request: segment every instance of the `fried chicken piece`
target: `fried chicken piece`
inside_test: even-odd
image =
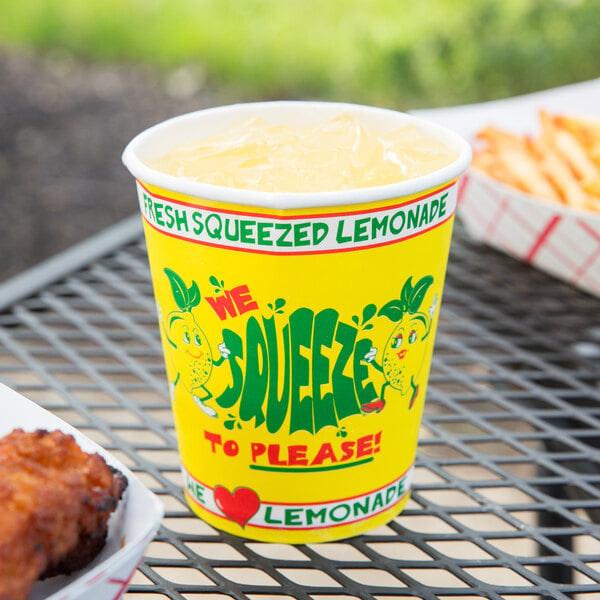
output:
[[[26,600],[32,585],[37,579],[61,573],[66,574],[82,567],[95,557],[105,544],[108,520],[125,491],[127,480],[122,474],[108,465],[100,455],[84,453],[79,447],[72,436],[59,431],[38,430],[32,433],[17,429],[0,439],[0,600]]]

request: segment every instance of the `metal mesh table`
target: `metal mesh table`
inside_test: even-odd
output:
[[[367,534],[337,543],[289,546],[253,542],[223,534],[194,517],[185,505],[152,291],[140,223],[137,216],[0,287],[0,380],[82,430],[133,470],[164,501],[164,523],[125,595],[130,600],[158,600],[162,598],[273,600],[283,598],[329,600],[346,598],[383,599],[389,598],[527,600],[565,599],[592,600],[600,596],[600,301],[467,239],[459,226],[455,232],[423,423],[412,499],[401,517]]]

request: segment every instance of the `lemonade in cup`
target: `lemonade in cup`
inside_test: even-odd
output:
[[[385,523],[397,516],[408,500],[445,275],[460,176],[472,157],[469,145],[452,132],[400,112],[356,105],[320,102],[264,102],[207,109],[165,121],[141,133],[127,146],[122,159],[137,181],[138,198],[143,220],[187,499],[193,512],[215,527],[240,536],[269,542],[310,543],[350,537]],[[180,166],[165,168],[165,158],[184,146],[235,127],[249,119],[260,119],[264,127],[295,128],[300,136],[291,144],[267,145],[244,133],[224,154],[237,154],[237,166],[258,168],[260,183],[245,182],[236,175],[219,179],[220,154],[212,151],[210,167],[196,180]],[[330,124],[342,115],[350,116],[355,136],[341,135],[341,140],[354,139],[357,147],[343,148],[316,143],[312,165],[272,166],[270,158],[294,157],[305,136],[330,135]],[[408,127],[411,132],[402,147],[381,145],[397,166],[398,179],[362,178],[361,171],[383,159],[373,145],[358,162],[352,158],[371,138]],[[433,153],[447,154],[441,162],[401,175],[407,160]],[[311,169],[319,169],[317,191],[311,191]]]

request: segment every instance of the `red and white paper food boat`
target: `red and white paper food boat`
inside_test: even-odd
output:
[[[515,257],[592,294],[600,297],[600,214],[573,209],[537,198],[510,187],[472,168],[463,180],[459,197],[458,214],[466,229],[473,238]]]
[[[474,169],[470,169],[462,182],[457,213],[472,237],[594,295],[600,296],[600,213],[578,210],[537,198],[510,187]],[[474,140],[477,132],[489,124],[519,135],[538,135],[540,108],[555,114],[600,116],[600,79],[521,96],[478,104],[429,110],[413,111],[416,115],[449,127],[470,141]]]

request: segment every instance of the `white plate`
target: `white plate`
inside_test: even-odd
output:
[[[123,465],[99,446],[77,430],[8,387],[0,383],[0,438],[16,428],[32,431],[38,429],[59,430],[72,435],[85,452],[97,452],[111,465],[121,471],[128,478],[128,488],[117,510],[111,517],[106,545],[100,554],[87,567],[68,576],[57,576],[35,584],[28,600],[117,600],[125,590],[140,561],[147,546],[153,538],[161,523],[163,508],[156,496],[151,492]]]

